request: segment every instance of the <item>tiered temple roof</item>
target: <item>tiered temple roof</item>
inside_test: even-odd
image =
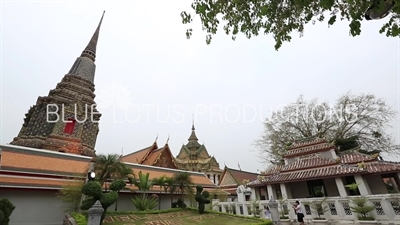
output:
[[[204,144],[200,144],[196,135],[195,130],[194,124],[192,124],[192,129],[191,134],[188,139],[188,143],[185,145],[183,144],[178,155],[175,158],[178,168],[186,170],[191,170],[195,171],[208,172],[223,173],[219,166],[219,164],[215,158],[215,157],[210,155],[207,150]]]
[[[126,155],[120,158],[122,162],[131,163],[135,163],[144,165],[157,166],[166,168],[177,169],[174,158],[169,147],[169,146],[167,142],[163,147],[159,148],[156,142],[156,141],[150,146],[140,150]]]
[[[318,138],[313,140],[292,145],[283,156],[285,159],[285,165],[277,165],[269,169],[256,179],[248,183],[248,186],[262,186],[267,184],[292,182],[315,179],[332,177],[336,177],[359,174],[385,173],[390,172],[396,172],[400,171],[400,162],[379,161],[378,154],[371,155],[360,153],[358,148],[342,152],[338,152],[334,145],[321,138]]]

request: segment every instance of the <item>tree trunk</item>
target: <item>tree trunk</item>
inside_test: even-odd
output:
[[[159,210],[161,210],[161,191],[160,194],[158,196],[158,202]]]

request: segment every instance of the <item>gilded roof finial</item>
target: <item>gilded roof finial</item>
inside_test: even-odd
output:
[[[96,57],[96,53],[97,43],[99,35],[100,29],[105,12],[104,10],[100,21],[98,26],[90,41],[87,46],[84,50],[81,55],[81,57],[85,57],[90,58],[94,62]]]

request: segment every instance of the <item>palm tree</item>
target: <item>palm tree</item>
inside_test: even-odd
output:
[[[155,185],[159,185],[160,189],[160,194],[158,199],[159,211],[161,208],[161,194],[163,189],[164,189],[166,193],[167,192],[166,187],[167,187],[166,180],[167,177],[164,175],[158,178],[154,178],[153,181],[153,182]]]
[[[98,154],[100,155],[96,156],[96,161],[94,167],[94,173],[95,171],[97,177],[100,182],[101,186],[103,186],[106,181],[112,179],[123,179],[127,178],[132,185],[133,176],[133,172],[132,169],[120,161],[121,157],[120,155],[116,154],[107,154],[109,155],[102,154]],[[118,204],[118,200],[115,205],[115,211],[117,211]],[[107,191],[107,186],[105,186],[105,191]]]
[[[179,172],[175,174],[174,175],[174,179],[181,194],[181,198],[183,202],[184,198],[184,195],[185,191],[189,194],[193,192],[193,183],[194,185],[192,178],[191,178],[189,173],[185,172]]]
[[[176,180],[172,177],[167,177],[165,180],[165,184],[166,184],[164,188],[166,188],[164,189],[170,193],[171,202],[171,206],[172,206],[173,200],[173,195],[176,191],[177,189],[177,185]]]
[[[153,186],[154,185],[153,180],[149,180],[149,173],[143,174],[141,170],[140,172],[139,170],[138,179],[133,179],[133,183],[138,189],[141,192],[139,196],[136,196],[132,199],[133,203],[137,209],[142,211],[146,210],[150,210],[154,209],[157,205],[157,201],[154,199],[147,196],[148,192]]]
[[[105,154],[101,154],[96,157],[96,161],[94,167],[94,171],[101,185],[103,186],[106,181],[110,179],[126,178],[129,174],[132,174],[132,170],[123,163],[120,160],[121,155],[115,154],[111,154],[103,155]],[[107,186],[106,189],[107,191]]]

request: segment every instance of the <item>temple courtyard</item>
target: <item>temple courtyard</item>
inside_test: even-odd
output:
[[[209,224],[218,225],[233,224],[237,225],[264,224],[262,221],[251,218],[244,218],[214,213],[199,214],[196,210],[181,210],[183,211],[155,214],[137,214],[115,215],[108,215],[104,220],[103,224],[106,225],[190,225],[194,224],[203,225]]]

